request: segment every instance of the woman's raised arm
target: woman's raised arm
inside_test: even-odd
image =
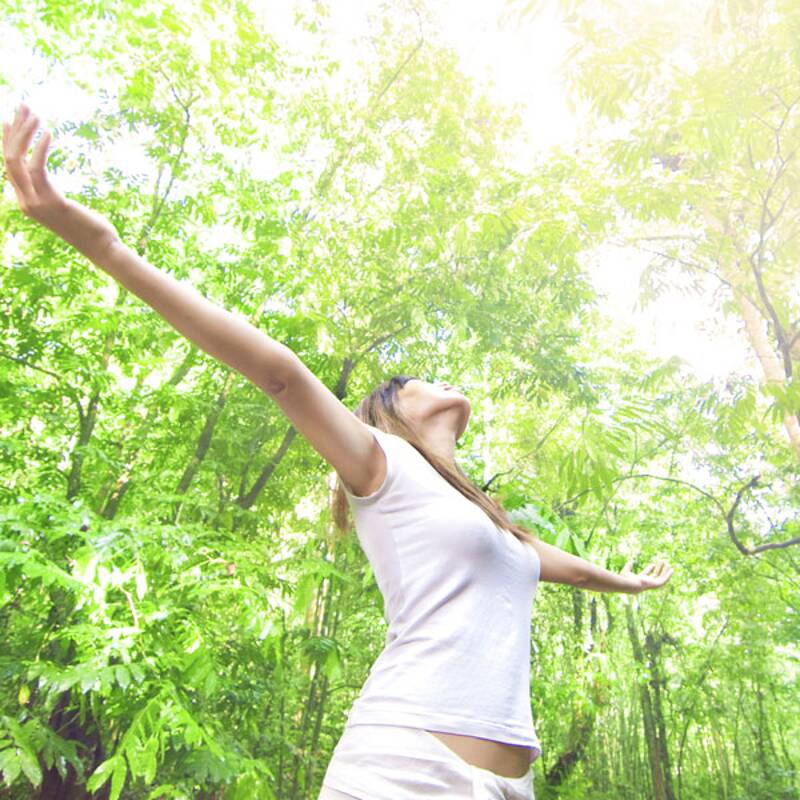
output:
[[[334,467],[348,486],[357,494],[368,494],[381,483],[385,475],[385,458],[370,429],[351,412],[312,374],[292,351],[240,317],[209,301],[192,287],[184,284],[150,264],[123,243],[113,225],[103,217],[62,195],[51,183],[46,168],[50,136],[45,130],[28,161],[27,154],[39,121],[23,103],[11,124],[3,123],[3,145],[7,173],[23,213],[53,231],[154,309],[177,330],[215,358],[231,366],[272,397],[311,445]]]

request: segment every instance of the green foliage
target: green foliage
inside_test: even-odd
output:
[[[635,599],[541,584],[532,625],[532,708],[545,752],[535,765],[538,797],[644,800],[652,791],[653,735],[646,721],[645,696],[663,725],[671,778],[680,799],[798,797],[798,597],[796,547],[741,554],[730,534],[752,549],[798,536],[798,458],[781,431],[800,408],[796,355],[778,350],[795,334],[797,240],[790,225],[797,121],[768,90],[791,84],[797,18],[791,7],[716,2],[690,19],[705,35],[694,46],[695,73],[668,67],[685,20],[676,9],[565,2],[560,5],[576,40],[568,72],[574,100],[587,99],[598,119],[631,120],[630,131],[579,158],[556,151],[527,175],[509,154],[520,120],[487,100],[460,71],[455,54],[419,38],[416,13],[383,16],[361,82],[342,88],[325,40],[324,5],[296,17],[297,30],[314,42],[314,60],[275,41],[256,4],[211,0],[175,7],[159,0],[128,3],[0,2],[4,25],[71,88],[95,99],[92,114],[71,113],[57,125],[50,165],[56,180],[81,177],[73,196],[111,218],[124,240],[146,258],[289,346],[350,408],[381,379],[400,372],[448,380],[465,388],[475,410],[457,453],[467,472],[542,540],[614,571],[664,557],[677,568],[668,589]],[[0,780],[9,796],[54,795],[56,786],[113,798],[315,798],[334,744],[385,635],[380,592],[357,539],[333,540],[325,480],[331,471],[263,393],[189,344],[140,301],[19,212],[7,196],[1,203],[0,490]],[[725,287],[710,316],[741,314],[741,297],[753,300],[787,379],[761,382],[748,373],[702,384],[679,361],[653,362],[610,332],[582,255],[619,233],[623,221],[705,231],[649,265],[642,300],[672,288],[704,292],[699,272]],[[758,203],[769,187],[788,204],[755,251],[736,236],[759,232]],[[778,124],[785,111],[786,163],[782,172],[760,118]],[[544,4],[512,2],[524,22]],[[740,197],[734,226],[715,225]],[[760,36],[735,37],[738,24]],[[17,72],[0,78],[19,89]]]

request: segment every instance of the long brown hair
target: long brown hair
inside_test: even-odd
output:
[[[385,432],[399,436],[404,439],[416,449],[446,481],[468,499],[480,507],[498,527],[506,529],[524,543],[532,544],[537,539],[530,531],[510,519],[507,512],[501,505],[472,482],[458,464],[452,465],[429,450],[413,428],[403,417],[396,404],[398,390],[415,377],[399,375],[383,382],[359,403],[354,413],[361,421]],[[332,503],[333,521],[342,536],[352,530],[353,525],[348,502],[341,480],[337,474]]]

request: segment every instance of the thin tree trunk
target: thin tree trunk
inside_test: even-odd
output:
[[[229,371],[225,377],[222,388],[218,395],[214,405],[208,414],[199,437],[193,454],[182,476],[176,489],[176,494],[185,495],[200,467],[210,447],[214,431],[224,409],[230,391],[234,376],[233,371]],[[170,520],[172,524],[177,524],[183,505],[183,500],[174,504]]]
[[[741,293],[737,293],[737,301],[749,340],[760,362],[766,382],[782,387],[786,386],[787,379],[780,359],[770,344],[766,330],[766,322],[750,299]],[[784,426],[790,441],[796,453],[800,457],[800,424],[796,415],[786,411],[783,416]]]
[[[653,787],[653,800],[672,800],[672,796],[667,792],[667,782],[664,765],[661,759],[661,749],[659,745],[657,728],[653,706],[653,700],[650,693],[650,682],[640,684],[639,691]],[[632,603],[627,603],[626,608],[626,616],[628,632],[633,651],[634,659],[645,670],[647,666],[639,638],[637,624]]]
[[[109,483],[99,504],[99,515],[107,519],[113,519],[116,515],[122,501],[132,484],[130,477],[139,456],[142,452],[147,430],[152,426],[162,408],[154,403],[147,411],[128,440],[135,445],[134,449],[127,454],[125,465],[119,475]],[[192,367],[196,354],[196,347],[192,345],[184,358],[171,376],[160,388],[178,386]]]
[[[654,722],[657,736],[656,742],[659,760],[661,765],[664,778],[665,797],[669,800],[675,800],[666,732],[662,701],[662,689],[665,683],[661,673],[660,658],[660,651],[663,639],[657,638],[651,633],[646,633],[645,644],[651,676],[650,685],[652,689]]]
[[[278,449],[271,459],[265,464],[250,490],[245,491],[243,481],[240,485],[239,495],[236,501],[239,506],[248,510],[256,501],[264,487],[287,452],[297,434],[297,430],[291,424],[285,432],[284,437]],[[343,400],[346,395],[348,381],[356,362],[353,358],[345,357],[335,386],[332,392],[339,400]]]
[[[235,502],[243,509],[250,509],[255,502],[266,484],[288,451],[298,432],[291,424],[286,430],[280,445],[274,454],[264,466],[250,490],[243,495],[240,493]]]
[[[67,499],[71,500],[78,496],[81,488],[82,472],[86,454],[86,449],[92,437],[96,423],[99,404],[100,392],[97,388],[90,397],[85,413],[79,402],[78,406],[79,418],[79,438],[73,453],[67,483]],[[114,332],[110,331],[105,337],[101,359],[102,368],[107,371],[110,361],[113,344],[116,337]],[[115,310],[121,306],[128,292],[120,283],[114,306]]]
[[[309,737],[309,730],[316,715],[321,713],[320,706],[324,692],[322,685],[325,681],[326,677],[321,667],[321,661],[318,657],[311,665],[311,679],[309,684],[306,702],[303,709],[298,742],[292,771],[293,777],[290,795],[295,800],[301,800],[302,796],[297,793],[302,789],[304,795],[308,785],[308,771],[310,766],[309,751],[307,744]],[[320,635],[315,632],[316,625],[311,627],[312,635]],[[300,774],[302,766],[303,776],[301,788]]]

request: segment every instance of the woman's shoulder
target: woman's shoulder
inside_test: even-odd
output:
[[[371,425],[367,424],[367,427],[371,430],[380,445],[384,445],[395,454],[399,454],[398,459],[404,462],[409,455],[413,458],[414,453],[419,456],[418,451],[409,441],[399,434],[393,433]]]
[[[377,438],[387,437],[394,440],[399,440],[403,442],[407,442],[404,438],[394,433],[389,432],[375,426],[365,423],[366,426],[375,434]]]

